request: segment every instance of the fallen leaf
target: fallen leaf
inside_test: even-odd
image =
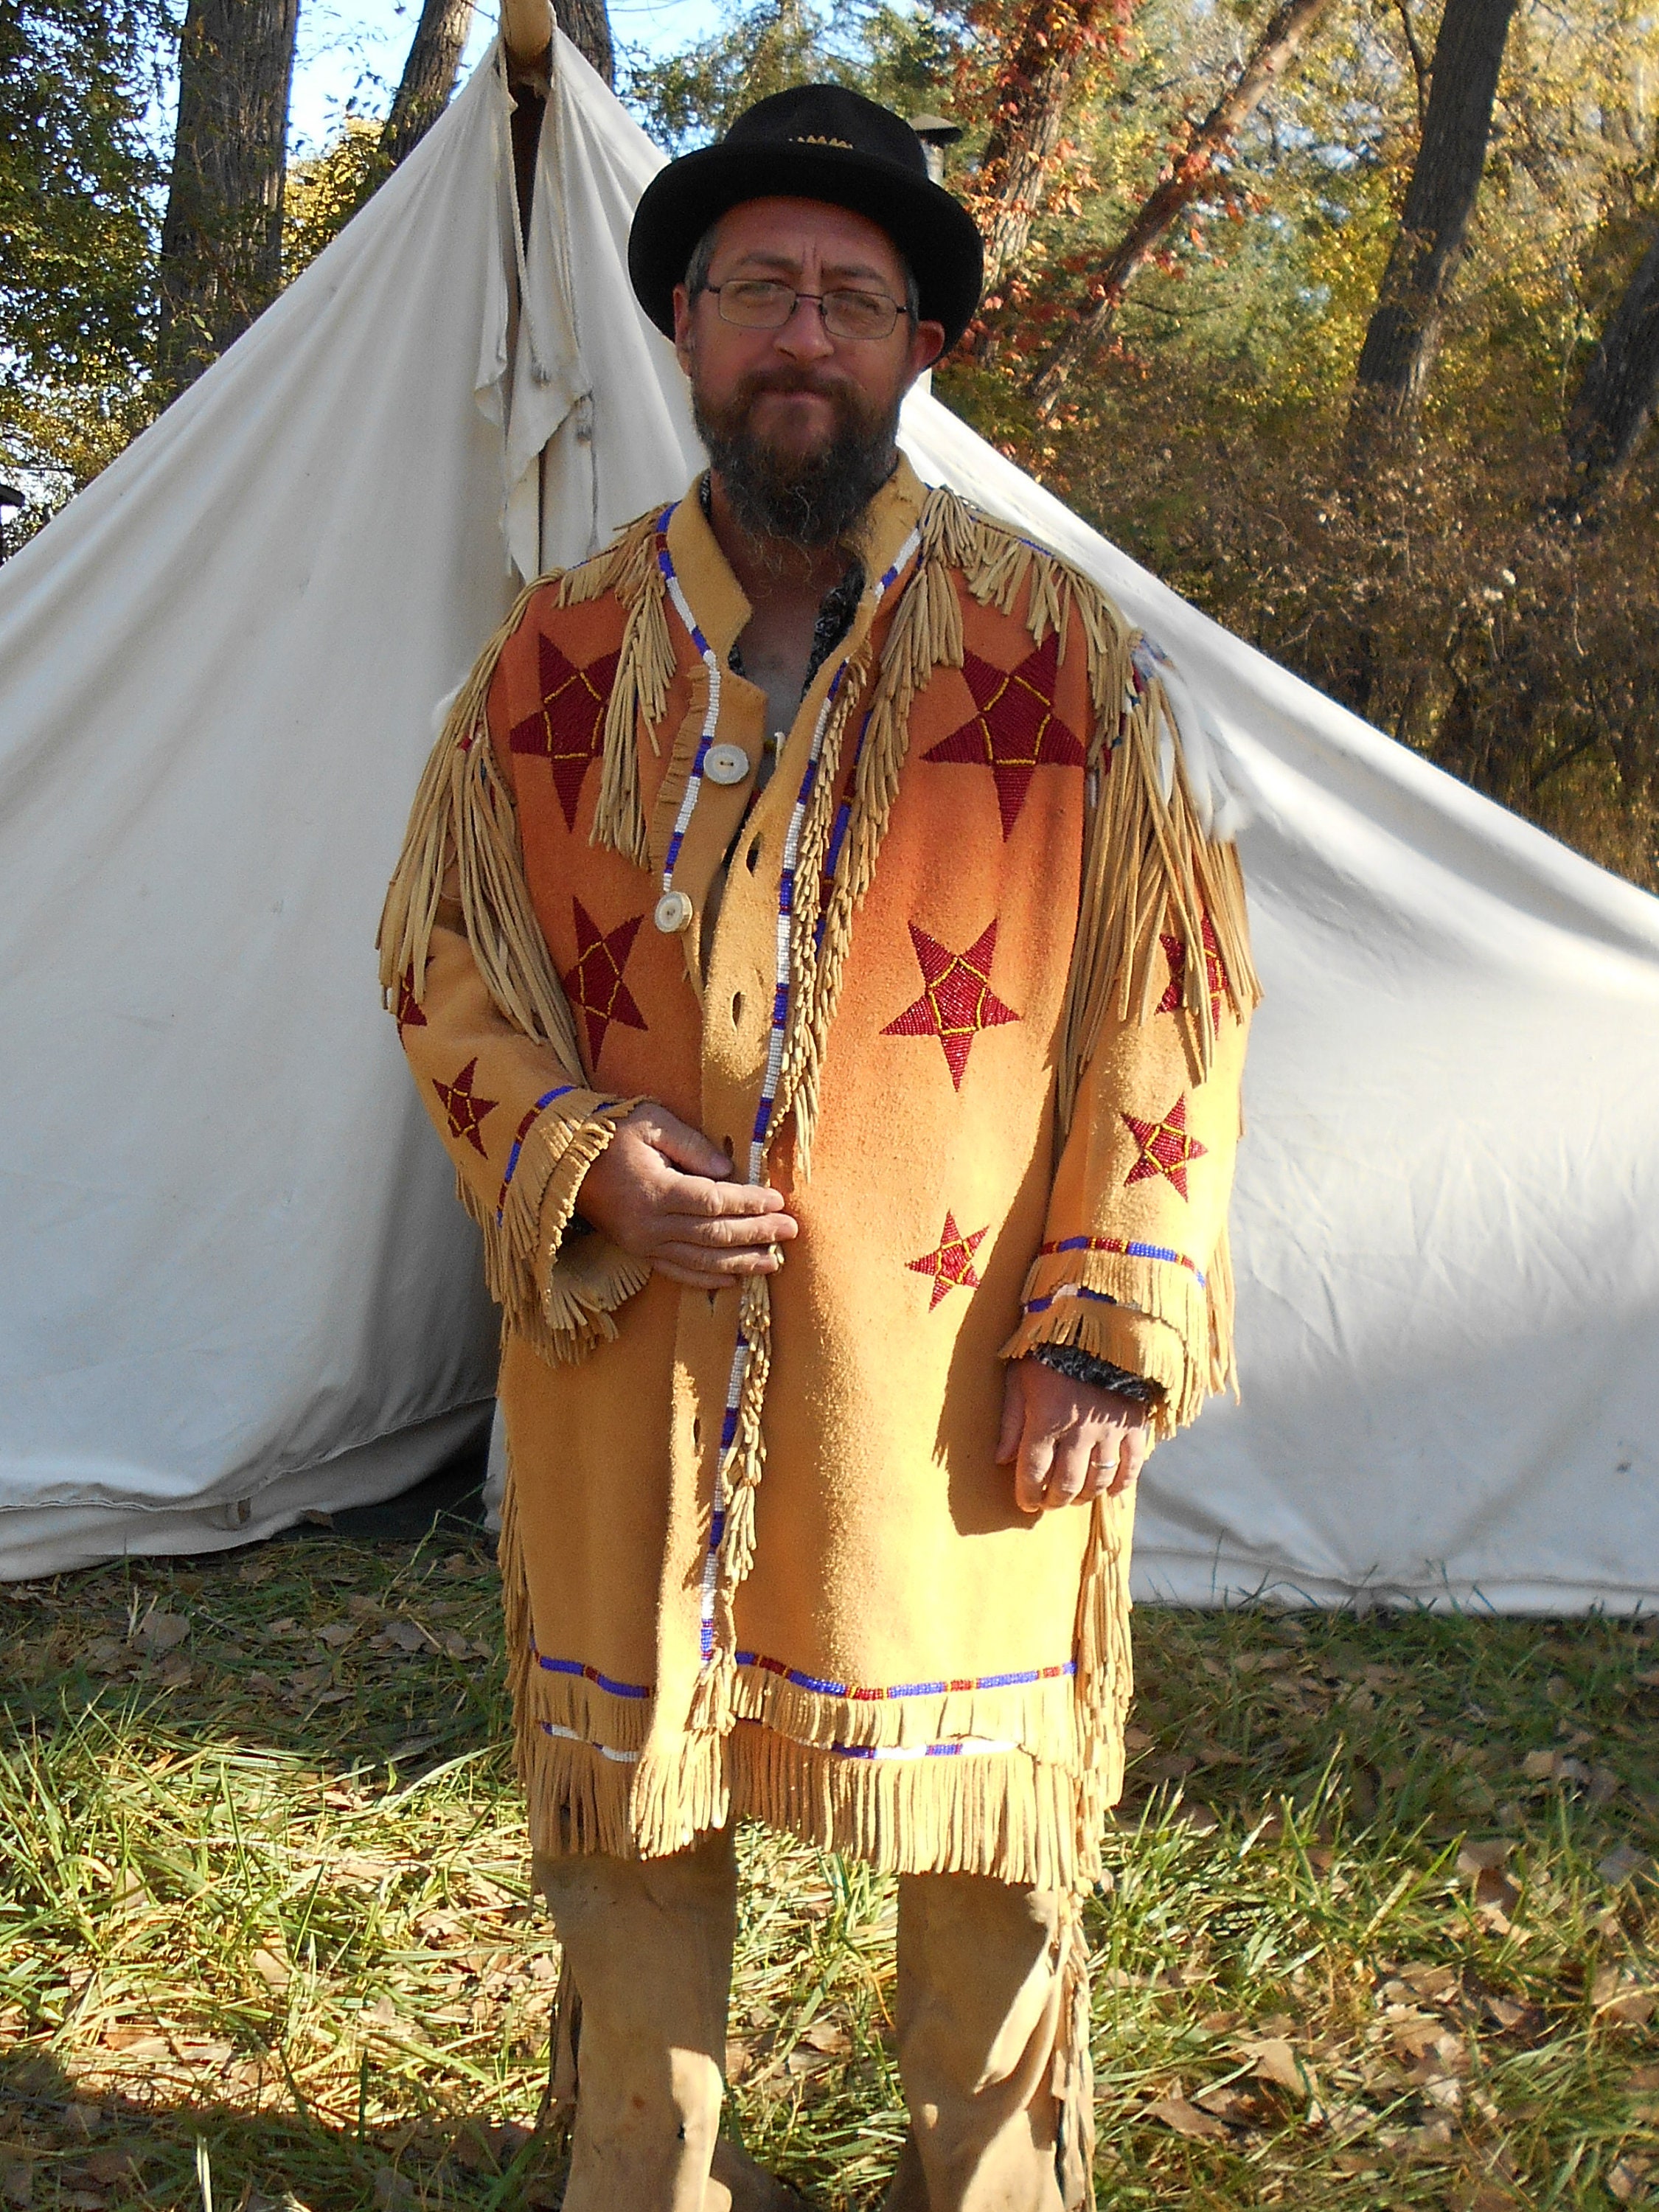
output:
[[[1146,2117],[1161,2121],[1182,2136],[1196,2138],[1224,2138],[1227,2133],[1224,2123],[1209,2112],[1200,2109],[1182,2097],[1172,2096],[1158,2100],[1144,2108]]]
[[[845,2029],[836,2022],[819,2018],[811,2022],[802,2032],[799,2039],[820,2053],[835,2056],[842,2055],[851,2050],[851,2040]]]
[[[1200,1802],[1184,1800],[1172,1810],[1171,1821],[1185,1826],[1195,1835],[1206,1836],[1217,1832],[1220,1825],[1219,1819],[1211,1808]]]
[[[1659,2089],[1659,2064],[1650,2063],[1639,2066],[1633,2069],[1625,2085],[1626,2093],[1638,2093]]]
[[[424,1628],[409,1620],[395,1620],[388,1622],[373,1641],[374,1649],[389,1651],[393,1650],[409,1654],[432,1647],[434,1640]]]
[[[1443,1966],[1424,1966],[1402,1968],[1401,1978],[1419,1997],[1434,2001],[1455,1990],[1458,1985],[1458,1976],[1454,1969]]]
[[[1659,2002],[1652,1992],[1638,1990],[1621,1996],[1598,2009],[1598,2017],[1622,2025],[1645,2026],[1652,2017]]]
[[[728,2039],[726,2044],[724,2076],[727,2083],[734,2083],[742,2080],[750,2069],[752,2055],[749,2046],[740,2040]]]
[[[1140,1781],[1149,1783],[1179,1781],[1195,1770],[1197,1764],[1196,1759],[1186,1753],[1168,1753],[1148,1762],[1139,1770],[1137,1778]]]
[[[358,1632],[357,1624],[348,1620],[327,1623],[317,1631],[318,1640],[331,1649],[339,1649],[350,1642]]]
[[[415,2192],[411,2182],[391,2167],[380,2167],[374,2175],[374,2203],[384,2212],[393,2212],[393,2208],[399,2208],[413,2203]]]
[[[1507,2191],[1494,2184],[1485,2182],[1477,2185],[1471,2194],[1462,2201],[1464,2212],[1515,2212],[1516,2200]]]
[[[1618,1887],[1638,1873],[1651,1869],[1651,1863],[1646,1856],[1625,1841],[1598,1863],[1596,1870],[1601,1880],[1610,1887]]]
[[[1156,1739],[1145,1729],[1132,1723],[1124,1731],[1124,1745],[1127,1751],[1136,1753],[1150,1749]]]
[[[1553,1778],[1557,1771],[1558,1753],[1552,1750],[1535,1750],[1526,1754],[1522,1763],[1522,1772],[1526,1778],[1531,1780],[1547,1780]]]
[[[1460,1848],[1456,1865],[1459,1874],[1472,1877],[1485,1869],[1500,1869],[1506,1863],[1513,1846],[1510,1841],[1499,1838],[1476,1841],[1466,1838]],[[1552,1771],[1554,1754],[1545,1754],[1550,1760]]]
[[[1313,2073],[1298,2057],[1290,2042],[1281,2038],[1270,2038],[1243,2045],[1245,2053],[1255,2060],[1255,2076],[1302,2097],[1312,2094]]]
[[[22,2207],[31,2205],[33,2199],[33,2169],[30,2161],[6,2153],[0,2153],[0,2194],[9,2204]]]
[[[1631,2160],[1621,2158],[1610,2169],[1606,2178],[1606,2187],[1617,2202],[1629,2203],[1645,2194],[1642,2171]]]
[[[1264,2116],[1265,2108],[1261,2100],[1234,2084],[1227,2084],[1197,2092],[1192,2101],[1203,2110],[1231,2124],[1249,2124]]]
[[[82,2160],[81,2169],[94,2184],[106,2185],[116,2183],[136,2172],[139,2161],[131,2151],[112,2148],[94,2152]]]
[[[1474,1877],[1474,1893],[1477,1905],[1497,1914],[1510,1915],[1522,1895],[1519,1886],[1497,1867],[1486,1867],[1480,1869]]]
[[[254,1972],[273,1993],[280,1995],[287,1990],[291,1978],[291,1969],[287,1959],[274,1949],[262,1947],[253,1950],[249,1962]]]
[[[160,1654],[171,1650],[187,1638],[190,1633],[190,1622],[185,1617],[164,1612],[151,1612],[138,1622],[132,1633],[131,1640],[137,1647],[149,1654]]]

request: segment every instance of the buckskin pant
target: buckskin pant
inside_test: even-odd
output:
[[[798,2201],[718,2137],[738,1886],[732,1836],[728,1828],[671,1857],[631,1862],[595,1856],[538,1858],[535,1869],[566,1955],[555,2091],[576,2101],[572,2163],[563,2212],[780,2212]],[[1055,2169],[1059,2102],[1053,2087],[1068,1899],[964,1874],[899,1877],[896,2032],[910,2129],[884,2212],[1074,2212],[1079,2192],[1063,2193]],[[568,1995],[572,1983],[580,2002],[578,2061]]]

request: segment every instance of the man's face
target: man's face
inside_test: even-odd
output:
[[[877,225],[848,210],[817,202],[775,198],[745,203],[729,211],[718,228],[707,289],[692,301],[681,286],[675,290],[676,352],[691,384],[699,429],[747,527],[805,544],[829,542],[866,501],[890,469],[898,406],[907,389],[942,350],[945,331],[936,322],[911,323],[906,313],[904,265],[894,244]],[[902,310],[884,338],[838,338],[827,332],[816,300],[799,300],[790,319],[777,330],[740,327],[721,319],[715,294],[733,278],[764,279],[809,295],[844,289],[884,295]]]

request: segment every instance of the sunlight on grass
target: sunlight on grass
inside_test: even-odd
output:
[[[0,1765],[0,2204],[226,2212],[557,2204],[556,2148],[537,2136],[558,1948],[528,1887],[522,1820],[506,1753],[495,1570],[480,1547],[353,1546],[320,1536],[209,1564],[137,1563],[2,1592],[10,1662]],[[1659,2050],[1652,1851],[1659,1837],[1659,1639],[1641,1625],[1143,1612],[1130,1798],[1109,1848],[1115,1887],[1091,1905],[1103,2205],[1571,2207],[1642,2202],[1659,2185]],[[893,1890],[868,1871],[754,1831],[743,1839],[747,1881],[727,2056],[732,2131],[830,2212],[877,2206],[905,2126],[891,2045]]]

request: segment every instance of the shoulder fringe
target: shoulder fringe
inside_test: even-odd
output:
[[[483,653],[452,707],[418,788],[403,848],[389,886],[378,937],[382,991],[389,1005],[400,977],[408,976],[417,1003],[423,1000],[428,954],[447,878],[454,868],[465,934],[486,987],[501,1015],[525,1036],[550,1045],[563,1067],[578,1072],[582,1065],[570,1008],[552,968],[525,881],[514,796],[496,765],[485,706],[500,656],[540,584],[526,587]]]
[[[606,554],[562,579],[561,605],[575,605],[613,591],[625,612],[625,626],[605,717],[599,787],[589,842],[611,848],[648,872],[652,866],[639,769],[639,744],[642,732],[656,750],[655,729],[665,714],[668,690],[675,672],[676,658],[667,622],[665,581],[659,559],[656,523],[661,510],[656,508],[629,526]]]
[[[1068,1126],[1083,1074],[1110,1018],[1144,1023],[1161,994],[1157,957],[1160,934],[1177,936],[1185,951],[1181,1029],[1194,1081],[1204,1080],[1212,1064],[1216,1039],[1205,930],[1207,922],[1224,974],[1223,994],[1235,1018],[1245,1019],[1261,995],[1250,951],[1244,890],[1235,848],[1207,841],[1200,828],[1181,755],[1175,714],[1161,681],[1144,682],[1126,667],[1115,709],[1110,691],[1099,704],[1091,765],[1093,775],[1077,945],[1061,1036],[1059,1102],[1062,1129]]]
[[[498,767],[488,726],[487,701],[501,651],[541,583],[522,592],[456,697],[422,779],[398,865],[389,887],[378,938],[382,990],[387,1000],[407,975],[417,1002],[423,1001],[428,955],[447,881],[453,870],[465,933],[490,998],[504,1019],[526,1036],[547,1046],[566,1073],[580,1077],[582,1061],[569,1004],[553,969],[525,880],[514,797]],[[545,1358],[573,1360],[617,1333],[610,1315],[645,1283],[649,1270],[598,1237],[582,1237],[566,1255],[560,1251],[582,1176],[638,1100],[611,1100],[582,1090],[544,1111],[524,1138],[519,1169],[498,1212],[458,1175],[459,1197],[483,1232],[487,1281],[509,1325],[525,1334]],[[553,586],[592,597],[594,571],[604,579],[618,548]]]

